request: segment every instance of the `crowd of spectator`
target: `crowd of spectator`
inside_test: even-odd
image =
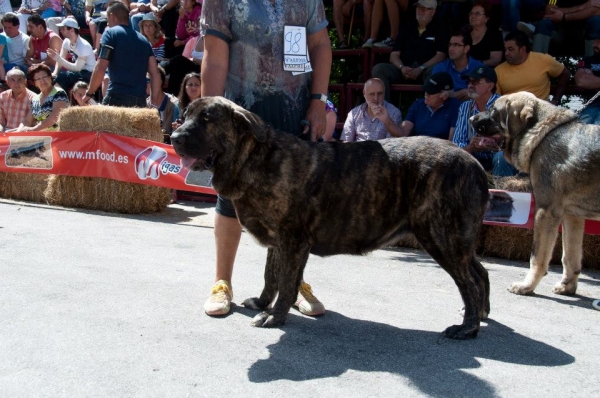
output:
[[[548,53],[552,44],[579,30],[585,41],[585,55],[575,75],[575,84],[587,90],[600,90],[600,0],[561,1],[557,0],[470,0],[459,2],[440,0],[332,0],[333,23],[338,39],[334,48],[349,48],[349,38],[344,35],[344,20],[362,4],[363,40],[358,47],[390,48],[389,61],[375,65],[363,89],[364,103],[340,116],[331,100],[326,102],[327,132],[320,139],[349,141],[423,135],[450,140],[474,155],[486,169],[496,174],[513,174],[519,172],[502,163],[498,143],[475,136],[467,123],[469,117],[491,106],[500,95],[526,90],[558,105],[571,78],[568,69]],[[199,34],[203,0],[24,0],[14,11],[8,0],[0,0],[0,12],[3,32],[0,36],[0,84],[5,92],[0,99],[0,122],[3,130],[47,129],[55,126],[58,113],[64,107],[94,104],[155,107],[161,116],[161,124],[166,136],[181,123],[186,106],[200,95],[200,71],[204,53],[204,38]],[[392,83],[421,84],[425,95],[410,106],[404,120],[400,110],[391,103]],[[582,111],[582,122],[600,124],[600,100],[596,100]],[[335,132],[337,115],[346,120],[342,130]],[[551,79],[556,87],[551,97]]]

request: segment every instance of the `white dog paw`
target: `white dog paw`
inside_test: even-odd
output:
[[[563,282],[559,282],[552,289],[553,293],[560,295],[574,295],[576,292],[577,288],[577,284],[575,283],[568,283],[564,284]]]
[[[525,295],[532,294],[534,290],[530,285],[527,285],[521,282],[516,282],[512,284],[512,286],[507,290],[510,292],[519,295]]]

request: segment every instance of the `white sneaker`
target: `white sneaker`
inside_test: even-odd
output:
[[[533,37],[536,28],[534,24],[526,23],[521,21],[517,23],[517,30],[518,30],[527,34],[530,38]]]
[[[372,48],[374,44],[375,40],[371,38],[369,38],[362,46],[362,48]]]

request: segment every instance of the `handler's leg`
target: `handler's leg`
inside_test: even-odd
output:
[[[236,254],[241,236],[242,228],[233,210],[233,206],[229,200],[219,197],[216,208],[217,213],[215,217],[215,230],[214,228],[216,251],[216,270],[215,283],[212,288],[211,295],[204,304],[204,308],[206,313],[213,316],[220,315],[225,315],[229,312],[231,301],[233,297],[231,286],[232,273]]]

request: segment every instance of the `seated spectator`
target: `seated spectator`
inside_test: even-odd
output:
[[[27,23],[29,16],[35,14],[39,14],[43,13],[43,7],[46,7],[46,0],[22,0],[21,5],[15,13],[18,17],[19,21],[19,29],[22,33],[27,34]]]
[[[433,66],[446,58],[448,36],[443,29],[431,23],[438,3],[434,0],[418,0],[416,7],[416,19],[410,21],[407,25],[402,27],[390,56],[390,63],[381,63],[374,66],[372,76],[381,80],[385,86],[385,100],[390,102],[390,91],[392,83],[413,83],[425,81],[431,73]]]
[[[463,100],[467,100],[467,84],[462,78],[463,75],[468,75],[473,70],[484,64],[474,59],[469,56],[472,40],[470,33],[465,29],[461,29],[451,35],[448,45],[448,58],[434,66],[432,73],[446,72],[451,76],[453,83],[453,91],[450,96]]]
[[[399,32],[400,24],[400,13],[405,12],[408,8],[408,0],[375,0],[373,7],[370,36],[365,42],[362,47],[365,48],[375,47],[382,48],[393,48],[394,44]],[[382,23],[384,14],[387,14],[390,28],[390,36],[379,42],[375,42]],[[387,13],[384,13],[385,9],[387,9]]]
[[[486,65],[493,67],[497,66],[502,60],[502,55],[504,48],[502,33],[498,30],[488,29],[488,22],[490,19],[492,9],[490,3],[486,0],[476,0],[473,4],[469,13],[469,23],[472,29],[471,33],[472,43],[469,54],[472,58],[480,61]]]
[[[173,123],[177,122],[180,114],[178,98],[170,94],[165,93],[162,89],[166,79],[166,75],[164,69],[158,66],[158,69],[162,83],[161,85],[161,89],[157,95],[157,103],[153,105],[150,95],[147,99],[148,106],[157,108],[160,116],[160,123],[163,134],[171,136],[170,135],[173,130]],[[148,76],[148,81],[150,80]]]
[[[528,12],[533,15],[543,13],[544,9],[548,0],[502,0],[503,11],[502,26],[503,31],[507,33],[517,30],[517,25],[519,21],[522,21],[522,12]]]
[[[199,73],[204,52],[204,40],[201,36],[197,36],[188,41],[186,44],[182,55],[177,55],[170,60],[161,63],[169,77],[167,92],[174,94],[179,93],[181,85],[181,83],[186,75],[193,72]]]
[[[4,34],[0,34],[0,87],[2,88],[6,88],[5,85],[6,76],[5,61],[9,60],[8,59],[7,56],[7,52],[5,52],[5,49],[7,49],[7,38]]]
[[[0,131],[3,132],[16,129],[21,125],[28,126],[27,116],[31,111],[31,101],[36,94],[25,87],[27,80],[25,74],[19,69],[13,69],[8,71],[6,81],[10,89],[0,93]]]
[[[459,147],[472,154],[481,164],[485,170],[489,172],[493,170],[493,175],[504,176],[510,176],[516,174],[516,170],[504,160],[503,152],[499,151],[501,137],[482,137],[476,134],[469,122],[469,118],[492,107],[494,103],[501,96],[496,93],[496,86],[497,78],[496,74],[492,68],[488,66],[482,66],[465,76],[468,80],[468,94],[471,99],[462,103],[459,108],[455,131],[452,141]]]
[[[40,92],[33,97],[31,104],[31,111],[27,118],[27,122],[19,127],[17,131],[44,131],[56,129],[60,111],[68,106],[69,100],[65,91],[54,86],[52,80],[52,71],[46,64],[36,64],[29,68],[28,75],[29,80],[33,81]]]
[[[201,2],[197,2],[197,0],[183,0],[183,4],[179,9],[179,18],[177,24],[176,35],[176,39],[174,43],[175,47],[179,47],[184,46],[191,38],[199,35],[199,19],[201,14],[202,6]]]
[[[578,68],[575,74],[575,84],[578,86],[588,90],[600,91],[600,35],[594,37],[593,48],[594,55],[590,57],[586,57],[578,64]],[[586,106],[581,112],[579,118],[583,123],[600,125],[600,96],[591,103]]]
[[[340,139],[341,141],[350,142],[382,139],[400,135],[400,124],[402,121],[401,111],[397,108],[384,100],[385,87],[382,81],[376,78],[371,78],[365,83],[363,89],[363,95],[366,102],[356,107],[350,111],[346,119]]]
[[[158,11],[157,0],[138,0],[138,1],[130,3],[130,16],[132,27],[138,32],[142,33],[141,28],[139,24],[144,17],[149,14],[154,15],[154,13]]]
[[[27,23],[30,34],[30,38],[28,47],[28,51],[25,59],[25,63],[28,67],[34,64],[43,63],[52,68],[55,66],[55,60],[51,57],[48,56],[48,50],[60,51],[63,42],[59,35],[50,30],[48,30],[44,19],[39,14],[32,14],[29,18]]]
[[[410,107],[406,117],[401,126],[402,130],[399,137],[414,136],[426,136],[448,140],[451,140],[454,133],[454,127],[456,123],[458,110],[461,103],[458,99],[450,97],[454,86],[451,76],[445,72],[434,73],[422,86],[425,93],[424,99],[417,99]]]
[[[105,2],[93,2],[93,6],[89,7],[85,12],[86,18],[86,22],[89,27],[90,32],[90,36],[92,40],[92,45],[96,53],[99,50],[101,37],[107,25],[106,10],[108,6],[109,2],[107,1]]]
[[[157,20],[155,15],[152,13],[145,13],[138,24],[138,30],[150,43],[152,47],[152,50],[158,63],[165,60],[165,37]]]
[[[568,84],[570,74],[565,66],[557,61],[550,55],[532,52],[527,34],[516,30],[505,37],[505,55],[506,61],[497,66],[495,70],[497,77],[497,91],[500,95],[513,93],[521,91],[527,91],[544,100],[548,100],[550,93],[550,78],[558,78],[557,86],[551,102],[558,105]]]
[[[178,99],[179,103],[180,116],[178,120],[172,124],[172,129],[174,130],[180,126],[184,121],[184,116],[188,106],[191,102],[201,97],[201,75],[198,73],[188,73],[184,78],[182,82]]]
[[[583,4],[572,7],[558,7],[552,6],[547,8],[547,11],[543,18],[535,24],[535,30],[533,40],[532,51],[542,53],[548,53],[552,37],[564,41],[567,31],[583,30],[585,35],[585,56],[591,56],[594,54],[593,49],[593,42],[592,35],[597,35],[600,30],[600,5],[597,5],[597,0],[588,0]],[[568,5],[573,2],[562,1],[558,1],[557,4],[561,5],[563,4]]]
[[[155,14],[167,39],[167,42],[172,45],[171,41],[175,39],[178,19],[179,15],[178,11],[180,4],[180,0],[157,0],[158,9]],[[171,50],[167,44],[167,58],[171,58],[169,50]]]
[[[370,30],[372,9],[374,0],[333,0],[333,20],[338,40],[337,49],[349,49],[349,40],[352,38],[346,38],[344,34],[344,18],[350,18],[352,7],[356,7],[356,4],[363,2],[363,20],[365,31],[369,32]]]
[[[65,37],[60,53],[52,49],[48,49],[48,56],[54,59],[56,63],[53,74],[56,79],[56,83],[68,92],[76,82],[81,80],[89,82],[96,63],[96,59],[91,45],[79,35],[79,26],[76,20],[72,18],[65,18],[61,23],[57,25],[60,29],[61,34]],[[68,55],[73,62],[67,61]]]
[[[335,131],[337,120],[337,110],[332,102],[328,98],[326,105],[326,128],[325,132],[322,137],[322,140],[326,142],[332,141],[336,139],[335,135]]]
[[[51,17],[46,19],[47,27],[51,30],[58,34],[60,33],[60,28],[59,30],[58,24],[62,22],[67,17],[73,18],[77,21],[78,25],[82,28],[88,28],[86,14],[87,8],[86,1],[90,0],[64,0],[63,4],[64,10],[64,15],[62,16]]]
[[[89,87],[89,83],[82,81],[76,82],[71,90],[70,97],[70,106],[82,106],[97,105],[97,102],[93,99],[89,99],[88,103],[85,100],[85,94]]]
[[[17,67],[24,72],[27,71],[27,65],[25,64],[25,60],[28,49],[30,37],[19,31],[20,22],[16,14],[12,13],[7,13],[2,17],[1,22],[5,32],[0,33],[5,37],[7,44],[2,56],[4,63],[4,67],[6,71],[10,70]]]

